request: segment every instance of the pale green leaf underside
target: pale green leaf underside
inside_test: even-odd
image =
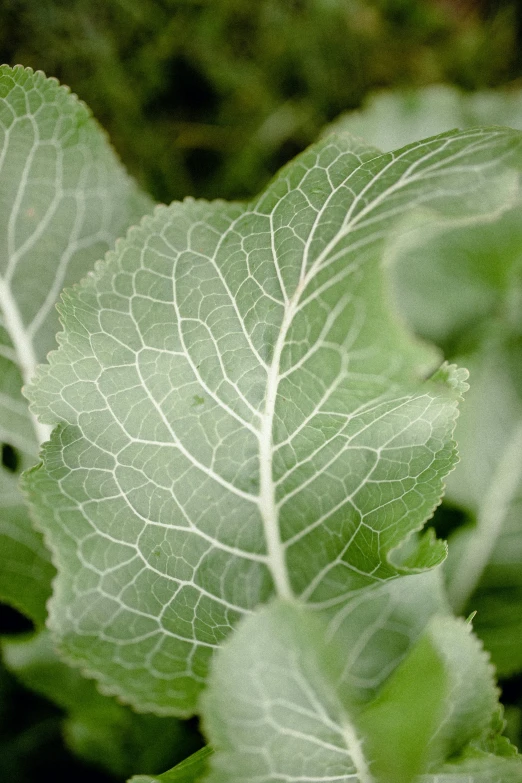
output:
[[[55,80],[21,67],[0,66],[0,445],[7,444],[16,451],[22,469],[36,462],[39,444],[50,432],[29,414],[20,386],[31,379],[37,364],[55,344],[58,319],[54,305],[63,286],[79,279],[152,204],[127,176],[88,109]],[[32,531],[22,497],[14,490],[0,494],[0,600],[11,602],[37,620],[41,622],[53,572],[39,534]],[[0,465],[0,486],[14,481],[9,471]]]
[[[259,199],[249,206],[187,202],[162,208],[129,235],[87,281],[64,296],[61,344],[31,390],[32,410],[47,424],[64,422],[45,451],[45,468],[31,472],[26,484],[59,566],[51,622],[64,652],[132,703],[162,712],[191,713],[212,653],[240,617],[274,594],[297,597],[319,609],[341,609],[355,591],[440,562],[444,548],[427,540],[408,556],[390,553],[423,524],[440,498],[443,478],[455,461],[451,433],[464,375],[449,368],[427,383],[418,380],[436,360],[432,351],[409,338],[388,307],[379,263],[390,231],[413,207],[426,206],[436,213],[466,216],[497,211],[511,192],[519,161],[520,135],[507,130],[476,131],[428,140],[384,156],[347,136],[332,137],[311,148],[286,168]]]
[[[339,686],[343,676],[346,645],[325,647],[325,630],[314,615],[298,606],[276,602],[245,621],[215,657],[208,687],[202,698],[203,726],[215,753],[209,760],[210,771],[204,783],[280,783],[294,781],[331,781],[361,783],[410,783],[419,773],[443,767],[446,758],[455,758],[489,727],[498,701],[491,668],[487,658],[467,624],[450,616],[432,617],[422,637],[373,700],[360,714]]]
[[[321,642],[321,624],[316,625],[314,617],[294,606],[276,603],[260,611],[244,623],[216,656],[208,688],[202,698],[203,729],[216,752],[209,759],[209,773],[202,779],[207,783],[278,783],[284,781],[334,781],[338,783],[375,783],[359,736],[336,691],[337,659],[330,660]]]

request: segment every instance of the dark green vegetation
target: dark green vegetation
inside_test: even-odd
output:
[[[189,195],[233,199],[255,195],[282,164],[315,140],[324,125],[342,111],[359,107],[368,91],[387,87],[449,82],[470,90],[499,85],[519,76],[520,59],[518,10],[516,4],[409,0],[259,0],[106,0],[97,3],[90,0],[4,0],[0,9],[0,53],[3,62],[37,68],[67,84],[92,108],[129,170],[156,199],[166,202]]]
[[[41,68],[72,86],[104,123],[125,162],[148,192],[166,201],[183,195],[245,197],[257,193],[279,166],[314,139],[339,112],[358,106],[369,88],[449,81],[470,89],[496,85],[517,77],[515,12],[510,7],[451,10],[431,4],[271,3],[158,3],[108,2],[96,10],[89,4],[6,4],[3,13],[4,59]],[[432,211],[408,214],[402,237],[385,244],[397,310],[419,336],[439,346],[445,358],[471,369],[471,384],[456,433],[462,462],[448,478],[446,500],[429,524],[451,543],[445,570],[448,598],[459,615],[479,610],[472,624],[492,655],[504,690],[508,736],[520,746],[521,598],[520,468],[521,374],[521,238],[515,135],[505,138],[512,157],[504,172],[489,178],[475,203],[426,203]],[[268,677],[263,698],[282,693],[296,668],[291,649],[308,650],[298,679],[314,683],[333,722],[323,740],[335,745],[337,728],[353,718],[356,733],[364,736],[376,779],[403,783],[414,772],[452,756],[460,758],[455,773],[474,783],[520,781],[519,766],[510,759],[484,767],[484,754],[508,755],[485,660],[461,627],[428,618],[445,611],[440,567],[425,577],[399,577],[355,603],[341,632],[341,650],[353,649],[370,620],[385,632],[388,612],[399,613],[401,632],[387,639],[372,639],[340,678],[335,650],[323,650],[323,629],[282,605],[253,616],[224,651],[203,707],[206,733],[223,754],[215,761],[228,783],[249,772],[249,760],[240,755],[236,709],[242,723],[241,688],[250,695],[257,689],[252,673],[261,649]],[[55,407],[61,370],[51,386],[41,383],[39,404],[43,418],[70,422],[48,450],[46,470],[32,474],[33,502],[61,564],[60,598],[54,600],[52,625],[66,659],[81,663],[127,701],[159,712],[189,713],[206,667],[204,643],[220,641],[242,612],[269,598],[271,581],[248,570],[246,593],[239,569],[228,586],[214,581],[232,566],[218,557],[194,571],[206,590],[197,624],[194,667],[176,693],[164,685],[173,672],[186,669],[183,645],[147,650],[148,627],[136,625],[139,613],[162,615],[171,576],[188,576],[172,565],[184,543],[156,534],[166,470],[178,474],[165,455],[131,452],[118,479],[131,500],[138,492],[133,470],[148,478],[137,507],[152,522],[138,545],[148,564],[143,577],[111,539],[123,529],[107,530],[94,511],[84,514],[99,536],[85,541],[76,511],[101,489],[95,477],[118,444],[102,442],[103,455],[82,447],[69,408]],[[98,693],[92,683],[58,660],[45,632],[30,640],[5,639],[0,709],[4,737],[0,771],[7,777],[30,782],[42,776],[98,780],[166,769],[202,742],[193,723],[135,713]],[[19,379],[5,351],[1,391],[14,397],[20,423],[7,404],[2,422],[2,597],[41,627],[54,568],[27,522],[27,511],[15,488],[17,475],[36,461],[35,450],[48,431],[25,417]],[[522,102],[518,91],[464,96],[449,89],[378,97],[361,115],[344,117],[336,124],[386,151],[454,127],[496,124],[522,128]],[[80,278],[126,228],[151,206],[117,170],[81,111],[76,118],[89,146],[94,143],[117,195],[89,214],[90,240],[74,258],[64,283]],[[422,523],[440,493],[440,481],[453,460],[450,450],[425,442],[438,455],[435,475],[424,474],[421,454],[411,454],[406,482],[422,475],[424,499],[420,506],[408,495],[409,527],[397,526],[398,537]],[[143,405],[110,342],[93,347],[106,372],[105,393],[113,411],[112,382],[129,390],[120,416],[129,421],[131,442],[143,439],[130,425],[131,407]],[[145,231],[170,230],[170,222],[187,218],[225,233],[227,221],[239,219],[240,207],[220,207],[214,215],[189,204],[159,213]],[[47,240],[25,259],[36,288],[20,273],[9,289],[44,293],[45,273],[33,274],[38,257],[50,268],[67,249]],[[421,548],[380,564],[382,578],[435,564],[444,553],[426,538]],[[412,370],[408,394],[441,357],[425,347],[412,352],[394,330],[385,351],[397,350]],[[186,422],[203,422],[203,442],[214,430],[208,384],[187,387]],[[307,585],[301,570],[310,550],[289,549],[290,591],[310,603],[325,601],[325,587]],[[450,704],[444,694],[455,691],[460,676],[476,694],[460,691],[461,715],[426,754],[420,753]],[[31,209],[45,204],[36,180],[3,260],[33,231]],[[461,378],[443,373],[430,388],[435,402],[450,409],[462,388]],[[156,322],[147,311],[136,311],[143,339],[156,349],[164,337],[165,319],[158,307]],[[162,627],[186,637],[193,598],[184,595]],[[101,438],[84,418],[98,404],[82,391],[67,401],[79,415],[87,442]],[[57,325],[51,309],[34,342],[35,358],[43,362]],[[111,311],[110,291],[127,296],[126,282],[100,276],[97,307]],[[421,640],[378,693],[365,685],[376,671],[390,671],[425,627]],[[65,370],[78,359],[73,299],[63,313],[69,320]],[[208,759],[196,756],[194,762],[160,779],[194,782]],[[349,561],[364,573],[376,551],[363,535]],[[71,770],[60,746],[60,733],[77,756],[98,767]],[[249,452],[248,441],[242,436],[218,457],[218,466]],[[100,239],[95,224],[116,201],[123,210]],[[18,181],[4,182],[5,238]],[[121,311],[114,325],[104,319],[102,331],[126,343]],[[4,633],[24,629],[23,617],[5,608]],[[314,498],[330,497],[333,487],[319,484],[303,505],[313,514]],[[60,230],[75,242],[74,212],[62,213]],[[110,599],[121,595],[131,614],[113,617]],[[139,415],[155,432],[155,449],[164,436],[145,407]],[[160,395],[165,366],[143,383]],[[271,562],[278,595],[286,595],[286,577]],[[72,547],[61,534],[74,518],[79,537]],[[209,599],[224,598],[234,609],[219,617]],[[284,694],[299,715],[305,694],[295,690]],[[233,547],[242,551],[259,545],[236,532]],[[454,643],[474,671],[460,669],[450,650]],[[193,445],[196,430],[175,424],[175,433]],[[136,232],[125,257],[128,265],[145,235]],[[87,387],[94,357],[82,358],[81,378]],[[281,758],[299,758],[307,749],[289,743]],[[31,296],[19,299],[25,322],[33,317]],[[360,144],[353,151],[363,163],[376,155]],[[332,361],[324,355],[315,369],[326,379]],[[144,633],[143,640],[119,657],[119,647]],[[131,544],[135,522],[125,521],[125,541]],[[418,605],[409,598],[411,579],[417,579]],[[216,496],[200,494],[212,498],[212,525],[220,515]],[[156,299],[165,295],[145,280],[141,283]],[[294,719],[279,715],[283,737]],[[21,682],[27,687],[27,710],[21,711]],[[201,336],[183,350],[196,357]],[[292,509],[281,517],[285,526],[296,524]],[[239,471],[232,482],[253,491]],[[104,519],[118,519],[122,512],[112,505]],[[408,747],[411,752],[389,756],[389,747]],[[225,500],[228,524],[235,524],[230,500]],[[74,474],[79,466],[90,479],[76,483]],[[258,231],[241,217],[246,237]],[[93,303],[88,285],[80,309]],[[325,183],[317,182],[308,195],[316,198]],[[203,231],[198,240],[207,253],[209,236]],[[362,386],[359,393],[371,399],[376,390]],[[501,146],[488,153],[500,165]],[[151,680],[138,664],[146,656]],[[402,725],[389,719],[390,714],[406,716]],[[367,490],[365,514],[375,500]],[[313,545],[314,558],[321,547],[320,536]],[[83,183],[74,184],[81,204]],[[73,148],[68,166],[78,166]],[[239,698],[230,700],[230,680]],[[383,643],[392,657],[383,661]],[[332,583],[347,581],[334,572]],[[97,585],[92,575],[105,572]]]

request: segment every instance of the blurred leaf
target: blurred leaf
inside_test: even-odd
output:
[[[506,126],[522,130],[522,89],[492,90],[474,93],[466,93],[449,85],[436,85],[418,89],[398,89],[376,93],[367,98],[362,108],[342,115],[324,129],[323,134],[347,131],[384,151],[390,151],[427,137],[458,128],[463,129],[482,126]]]
[[[485,339],[480,350],[463,360],[470,368],[471,388],[460,417],[457,428],[461,460],[447,482],[447,496],[470,511],[476,524],[455,533],[450,540],[450,555],[447,568],[450,596],[454,607],[465,612],[477,610],[474,626],[490,651],[499,674],[503,676],[522,670],[522,508],[522,338],[505,336],[496,329]]]
[[[205,732],[216,751],[211,758],[207,783],[227,783],[283,779],[359,781],[378,783],[408,783],[427,768],[438,769],[447,757],[455,758],[460,751],[471,752],[470,742],[481,738],[492,722],[497,700],[492,667],[468,624],[451,617],[434,617],[423,635],[381,689],[374,701],[355,717],[351,703],[344,701],[338,688],[344,666],[345,647],[325,646],[325,630],[317,616],[300,606],[275,602],[242,622],[235,634],[224,644],[216,656],[207,690],[202,699]],[[510,759],[520,772],[521,759]]]
[[[160,718],[153,715],[139,714],[100,693],[92,680],[86,679],[79,672],[60,661],[56,655],[48,632],[42,632],[25,639],[4,639],[2,645],[4,659],[8,668],[27,687],[41,694],[67,712],[63,722],[64,739],[74,753],[96,765],[104,767],[115,775],[124,777],[139,769],[149,772],[156,772],[191,750],[197,740],[183,723],[173,718]]]
[[[207,769],[207,763],[214,751],[208,746],[205,746],[170,770],[157,776],[152,776],[140,775],[132,777],[129,783],[164,783],[195,783],[201,779]]]

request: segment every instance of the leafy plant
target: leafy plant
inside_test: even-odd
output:
[[[78,687],[79,720],[93,729],[81,706],[93,707],[96,721],[120,708],[64,664],[78,667],[108,693],[152,717],[125,714],[130,736],[146,742],[167,728],[174,743],[184,730],[175,719],[199,713],[210,746],[158,778],[143,775],[135,780],[194,781],[358,781],[362,783],[476,783],[522,781],[522,761],[505,737],[492,665],[468,622],[452,616],[441,572],[447,546],[423,526],[440,502],[445,479],[457,461],[453,431],[468,372],[444,361],[439,350],[408,328],[392,293],[402,279],[387,268],[402,269],[428,232],[443,269],[443,238],[496,229],[519,204],[522,134],[506,127],[447,132],[386,153],[345,132],[327,135],[282,170],[263,193],[249,204],[193,201],[160,206],[127,233],[81,282],[63,292],[59,306],[63,329],[46,365],[25,367],[23,347],[32,339],[25,302],[51,301],[47,292],[16,292],[3,276],[5,341],[13,377],[9,392],[42,442],[41,462],[23,474],[22,486],[56,567],[47,623],[63,663],[56,660],[45,632],[26,642],[5,642],[5,661],[18,675],[59,702],[54,677]],[[87,111],[55,83],[26,69],[2,69],[4,111],[22,140],[4,145],[12,164],[5,222],[7,260],[24,274],[56,211],[58,246],[44,266],[52,281],[87,230],[97,233],[97,215],[113,230],[107,244],[150,207],[120,171]],[[463,543],[448,594],[454,604],[466,602],[475,585],[457,578],[475,545]],[[516,463],[496,481],[497,508],[511,507]],[[16,599],[20,579],[7,578],[3,596],[37,619],[28,599]],[[92,200],[92,209],[58,209],[66,185],[68,206]],[[109,216],[116,205],[129,205],[118,222]],[[31,408],[20,407],[22,377]],[[101,251],[87,240],[89,265]],[[483,540],[482,526],[468,540]],[[12,451],[22,442],[5,439]]]
[[[515,193],[511,207],[491,223],[473,228],[432,224],[432,228],[409,226],[390,255],[394,289],[400,310],[417,334],[439,345],[447,358],[465,365],[470,371],[471,387],[459,419],[457,437],[461,459],[454,472],[448,476],[446,499],[466,512],[468,528],[456,531],[450,547],[449,593],[457,610],[478,611],[474,624],[492,654],[498,672],[504,676],[522,671],[521,619],[522,583],[522,530],[520,520],[522,480],[522,392],[521,379],[522,353],[520,308],[522,299],[522,229],[520,196]],[[440,132],[455,126],[471,126],[496,121],[522,130],[522,102],[520,92],[485,92],[467,96],[452,88],[439,86],[419,91],[375,95],[361,113],[342,116],[332,128],[349,130],[384,148],[407,143],[420,132]]]

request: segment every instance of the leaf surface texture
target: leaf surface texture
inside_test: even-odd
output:
[[[86,667],[111,690],[143,709],[191,714],[213,653],[239,619],[275,594],[336,614],[357,591],[436,565],[444,556],[444,546],[429,537],[413,538],[440,499],[443,478],[455,462],[451,433],[466,374],[446,365],[428,381],[421,380],[438,364],[434,351],[410,337],[390,308],[380,263],[387,238],[408,211],[421,205],[440,215],[476,216],[498,210],[512,192],[520,156],[520,137],[515,131],[495,130],[446,134],[384,156],[346,135],[327,138],[290,163],[256,201],[246,206],[190,201],[158,209],[126,238],[90,278],[63,296],[60,345],[31,388],[32,410],[44,424],[60,424],[44,454],[44,466],[30,473],[26,485],[60,570],[50,620],[66,657]]]

